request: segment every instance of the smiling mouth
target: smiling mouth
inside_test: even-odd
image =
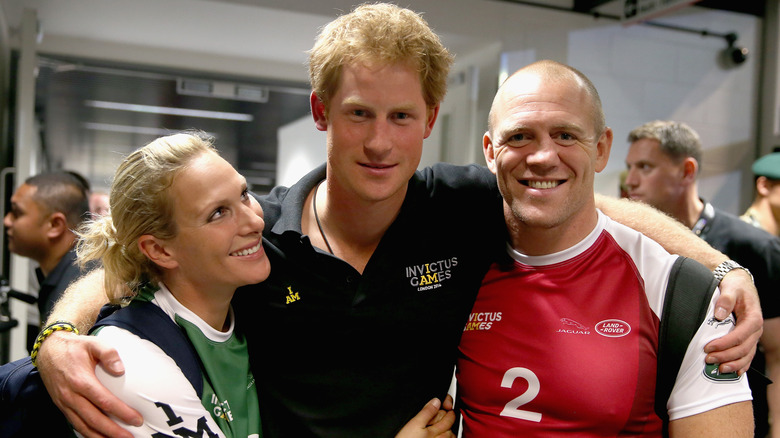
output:
[[[262,245],[262,241],[259,241],[255,246],[242,250],[231,253],[230,252],[230,256],[245,256],[253,254],[257,252],[261,249]]]
[[[393,167],[393,165],[372,164],[368,163],[362,163],[361,166],[373,169],[385,169]]]
[[[520,180],[521,184],[522,184],[531,188],[538,189],[549,189],[554,188],[563,183],[567,180],[538,181],[534,180]]]

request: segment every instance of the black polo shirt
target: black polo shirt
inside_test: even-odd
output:
[[[325,166],[319,167],[290,188],[275,188],[269,196],[259,198],[265,212],[265,247],[271,262],[271,275],[263,284],[239,289],[234,302],[238,319],[247,335],[253,372],[257,382],[265,437],[345,437],[392,436],[433,397],[444,398],[451,380],[459,339],[483,277],[494,255],[501,253],[506,237],[500,197],[493,174],[483,167],[439,164],[418,172],[411,178],[401,211],[380,242],[361,275],[346,262],[312,246],[308,237],[301,235],[301,218],[305,199],[312,188],[325,177]]]
[[[699,235],[713,247],[739,263],[749,269],[753,276],[760,297],[763,317],[767,319],[780,316],[780,239],[768,233],[741,220],[736,216],[715,208],[705,201],[705,208],[699,221],[706,221]],[[711,216],[705,213],[711,211]]]

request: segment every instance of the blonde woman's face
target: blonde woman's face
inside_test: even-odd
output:
[[[266,279],[270,271],[270,264],[262,246],[262,233],[264,226],[261,209],[248,192],[245,179],[227,162],[215,153],[203,153],[176,176],[170,190],[170,195],[174,205],[174,219],[177,225],[178,235],[168,242],[168,250],[178,263],[177,275],[201,292],[225,286],[232,292],[236,287],[260,282]]]

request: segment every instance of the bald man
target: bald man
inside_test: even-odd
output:
[[[572,433],[579,437],[629,436],[663,436],[665,423],[654,410],[659,328],[668,279],[673,275],[687,275],[690,268],[647,237],[615,222],[597,210],[594,198],[594,176],[607,165],[613,137],[612,131],[605,124],[598,93],[592,83],[576,69],[550,61],[540,61],[518,71],[502,85],[494,101],[482,147],[489,168],[496,176],[503,199],[505,221],[510,232],[506,260],[493,265],[484,280],[460,342],[457,372],[459,404],[463,420],[463,437],[546,437]],[[709,311],[689,345],[667,407],[670,437],[752,437],[752,414],[749,388],[745,376],[719,374],[716,367],[705,364],[704,345],[733,329],[733,318],[720,325],[714,319],[716,293],[708,299]]]

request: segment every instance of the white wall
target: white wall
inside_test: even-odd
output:
[[[608,124],[616,132],[609,165],[596,179],[596,191],[617,196],[619,172],[625,168],[624,161],[628,148],[626,138],[629,131],[642,123],[657,119],[669,119],[689,123],[700,135],[704,146],[703,173],[699,184],[701,195],[719,207],[735,213],[740,212],[752,198],[752,175],[749,168],[756,155],[757,142],[758,73],[760,20],[751,16],[693,7],[684,13],[660,19],[667,23],[721,33],[736,32],[739,36],[738,45],[747,47],[752,52],[745,64],[732,68],[724,68],[719,62],[718,54],[727,45],[723,39],[641,25],[626,27],[615,21],[584,19],[591,20],[590,25],[569,30],[557,28],[555,32],[548,31],[552,23],[544,22],[505,30],[502,40],[503,61],[509,73],[533,60],[548,58],[571,65],[584,73],[594,82],[601,96]]]
[[[439,160],[457,164],[479,163],[484,164],[484,157],[482,151],[482,138],[487,126],[486,122],[492,101],[498,86],[500,53],[503,46],[499,41],[481,47],[469,54],[457,56],[450,78],[447,95],[442,105],[440,118],[447,117],[449,132],[445,135]]]
[[[780,28],[780,2],[770,0],[766,2],[766,13],[763,37],[762,64],[761,90],[760,97],[761,101],[760,148],[761,155],[771,152],[774,146],[780,146]]]
[[[616,132],[609,166],[597,180],[598,191],[610,194],[617,194],[618,174],[624,167],[624,159],[628,150],[627,135],[631,129],[649,120],[668,119],[686,122],[701,135],[704,151],[700,183],[700,195],[727,211],[740,212],[752,197],[752,191],[742,195],[742,186],[752,182],[749,166],[755,158],[758,91],[757,85],[759,20],[749,16],[702,9],[667,19],[663,21],[695,28],[738,32],[740,45],[748,47],[753,55],[742,65],[727,70],[719,65],[717,55],[727,44],[721,39],[643,26],[622,27],[617,25],[582,30],[570,33],[567,57],[568,63],[578,68],[591,78],[601,94],[608,124]]]
[[[279,129],[278,138],[277,169],[276,185],[289,187],[314,168],[325,162],[326,158],[326,133],[316,130],[312,117],[308,115],[288,124]]]

